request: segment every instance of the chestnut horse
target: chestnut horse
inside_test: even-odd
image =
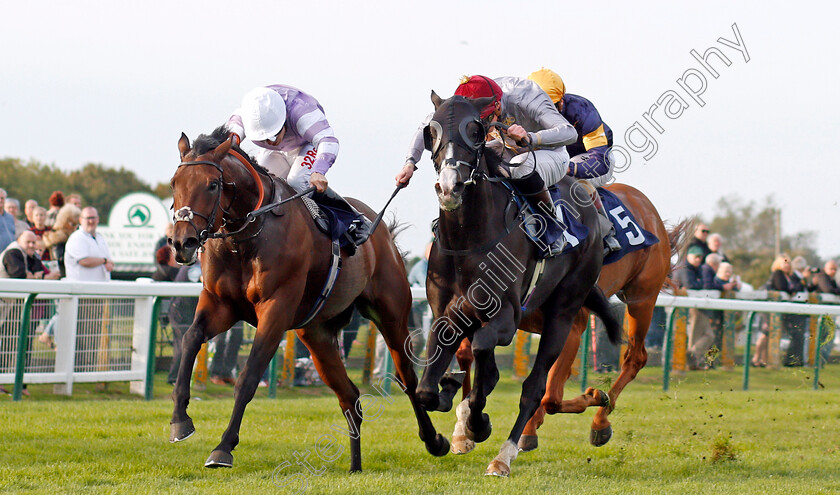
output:
[[[175,226],[170,242],[180,264],[193,264],[203,245],[202,265],[203,285],[193,323],[183,338],[183,354],[173,394],[174,406],[169,441],[183,441],[196,431],[187,412],[191,371],[200,346],[241,319],[257,327],[252,349],[235,385],[235,402],[229,425],[206,462],[205,467],[233,467],[232,451],[238,443],[240,426],[246,405],[253,397],[262,376],[287,330],[292,329],[309,349],[320,377],[335,393],[348,424],[351,451],[350,471],[361,471],[360,425],[363,419],[358,390],[349,378],[338,351],[338,333],[350,320],[354,306],[377,325],[391,351],[401,386],[411,401],[420,428],[419,435],[432,455],[446,455],[449,441],[437,433],[426,411],[418,405],[415,395],[417,379],[403,346],[408,338],[407,324],[411,307],[411,294],[402,257],[388,229],[377,229],[353,256],[341,253],[341,268],[332,291],[313,320],[311,310],[323,300],[331,263],[331,240],[317,229],[303,200],[295,197],[295,189],[257,165],[232,142],[223,126],[208,135],[198,136],[193,147],[183,133],[178,144],[182,161],[171,180]],[[376,216],[365,204],[351,199],[352,205],[369,218]],[[267,212],[257,210],[280,197],[287,201]]]
[[[605,445],[613,435],[608,416],[614,408],[619,395],[645,365],[647,360],[647,353],[644,345],[645,337],[650,325],[656,300],[672,269],[671,258],[681,248],[689,222],[684,221],[667,231],[655,207],[643,193],[627,185],[614,183],[606,188],[618,197],[634,216],[638,226],[656,236],[659,242],[651,246],[628,254],[617,261],[603,267],[597,284],[607,297],[617,294],[627,305],[627,347],[624,354],[620,373],[608,393],[590,387],[583,395],[570,400],[563,400],[564,386],[570,374],[590,313],[585,307],[577,315],[570,335],[560,356],[551,368],[548,378],[546,392],[537,411],[528,423],[519,442],[519,449],[526,452],[538,448],[537,430],[543,423],[545,414],[566,413],[580,413],[592,406],[601,406],[593,419],[589,441],[595,446]],[[467,374],[474,359],[469,345],[462,344],[457,353],[459,365]],[[527,319],[520,328],[525,331],[538,333],[540,327]],[[468,378],[464,383],[464,398],[470,392]]]
[[[463,451],[488,438],[492,429],[488,415],[482,411],[499,378],[494,352],[496,346],[510,344],[523,318],[539,326],[542,334],[534,367],[523,384],[518,416],[509,436],[485,474],[508,476],[521,433],[539,406],[544,393],[547,373],[562,351],[576,314],[584,304],[601,316],[616,339],[620,333],[618,322],[613,319],[603,293],[595,285],[604,256],[596,209],[592,204],[578,204],[570,199],[571,187],[575,182],[568,177],[561,180],[561,190],[574,215],[589,229],[574,250],[541,263],[537,260],[538,250],[521,226],[530,220],[511,190],[517,184],[504,176],[499,157],[485,148],[486,126],[479,118],[479,110],[492,102],[491,97],[470,100],[457,95],[444,101],[432,92],[436,112],[424,133],[438,174],[437,190],[441,209],[437,232],[428,263],[427,294],[435,319],[428,341],[427,353],[430,357],[417,390],[418,399],[427,410],[444,410],[448,407],[437,387],[462,339],[468,339],[476,358],[475,382],[469,398],[457,406],[457,412],[462,430],[453,436],[453,452]],[[535,286],[530,281],[540,279]]]

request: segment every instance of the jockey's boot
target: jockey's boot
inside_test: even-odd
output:
[[[616,232],[615,228],[612,222],[609,218],[599,194],[596,191],[592,193],[592,197],[594,205],[599,214],[599,218],[601,226],[601,230],[604,234],[605,252],[605,256],[613,252],[621,250],[621,246],[615,236]]]
[[[340,195],[329,187],[322,193],[314,192],[312,198],[318,203],[330,207],[349,212],[355,215],[356,219],[352,222],[345,234],[350,241],[354,246],[358,246],[365,242],[371,234],[371,230],[372,223],[364,215],[360,213]]]
[[[557,222],[557,216],[555,208],[549,192],[546,188],[539,192],[525,197],[535,209],[535,210],[544,215],[547,222]],[[548,247],[548,251],[544,254],[547,259],[555,256],[561,254],[566,244],[564,237],[561,236]]]

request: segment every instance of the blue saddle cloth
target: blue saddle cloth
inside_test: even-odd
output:
[[[650,246],[660,242],[657,237],[640,227],[631,213],[616,195],[603,188],[599,188],[598,190],[605,209],[616,231],[616,238],[621,246],[620,250],[612,252],[605,258],[603,264],[606,265],[617,261],[627,254]]]
[[[589,234],[589,228],[585,225],[577,220],[575,216],[571,214],[566,206],[565,201],[561,201],[562,197],[559,189],[556,185],[549,188],[549,192],[553,203],[554,203],[558,217],[556,222],[549,221],[543,233],[540,237],[540,241],[537,245],[546,246],[550,245],[561,237],[565,238],[566,244],[563,250],[564,254],[576,248]]]
[[[338,240],[341,247],[344,247],[352,242],[345,234],[350,226],[359,216],[351,212],[317,203],[322,213],[328,221],[329,225],[329,232],[324,232],[329,235],[332,241]]]

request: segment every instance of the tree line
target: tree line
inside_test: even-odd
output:
[[[153,187],[137,177],[135,173],[122,167],[118,169],[99,164],[89,163],[79,170],[65,172],[55,166],[32,161],[27,163],[15,158],[2,158],[0,162],[0,186],[7,191],[8,197],[19,199],[22,208],[25,200],[34,199],[41,205],[48,209],[48,200],[53,191],[60,190],[67,196],[74,193],[81,195],[84,206],[93,206],[97,208],[101,218],[107,218],[113,205],[124,195],[134,192],[147,192],[163,199],[170,196],[169,184],[160,183]]]
[[[739,200],[723,197],[717,201],[712,218],[707,224],[712,232],[718,233],[724,238],[722,250],[733,266],[735,274],[740,275],[742,280],[758,289],[767,282],[771,273],[770,268],[776,255],[777,239],[781,252],[793,257],[803,256],[812,267],[822,267],[823,263],[815,249],[818,234],[813,231],[805,231],[777,234],[777,223],[779,216],[783,212],[771,195],[760,202]]]

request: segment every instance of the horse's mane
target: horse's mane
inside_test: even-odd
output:
[[[226,125],[222,125],[213,130],[210,134],[202,134],[197,137],[193,144],[194,153],[198,156],[213,150],[219,146],[228,139],[231,132]],[[257,163],[255,159],[244,151],[236,143],[231,147],[247,159],[254,168],[265,175],[269,175],[269,171]]]

